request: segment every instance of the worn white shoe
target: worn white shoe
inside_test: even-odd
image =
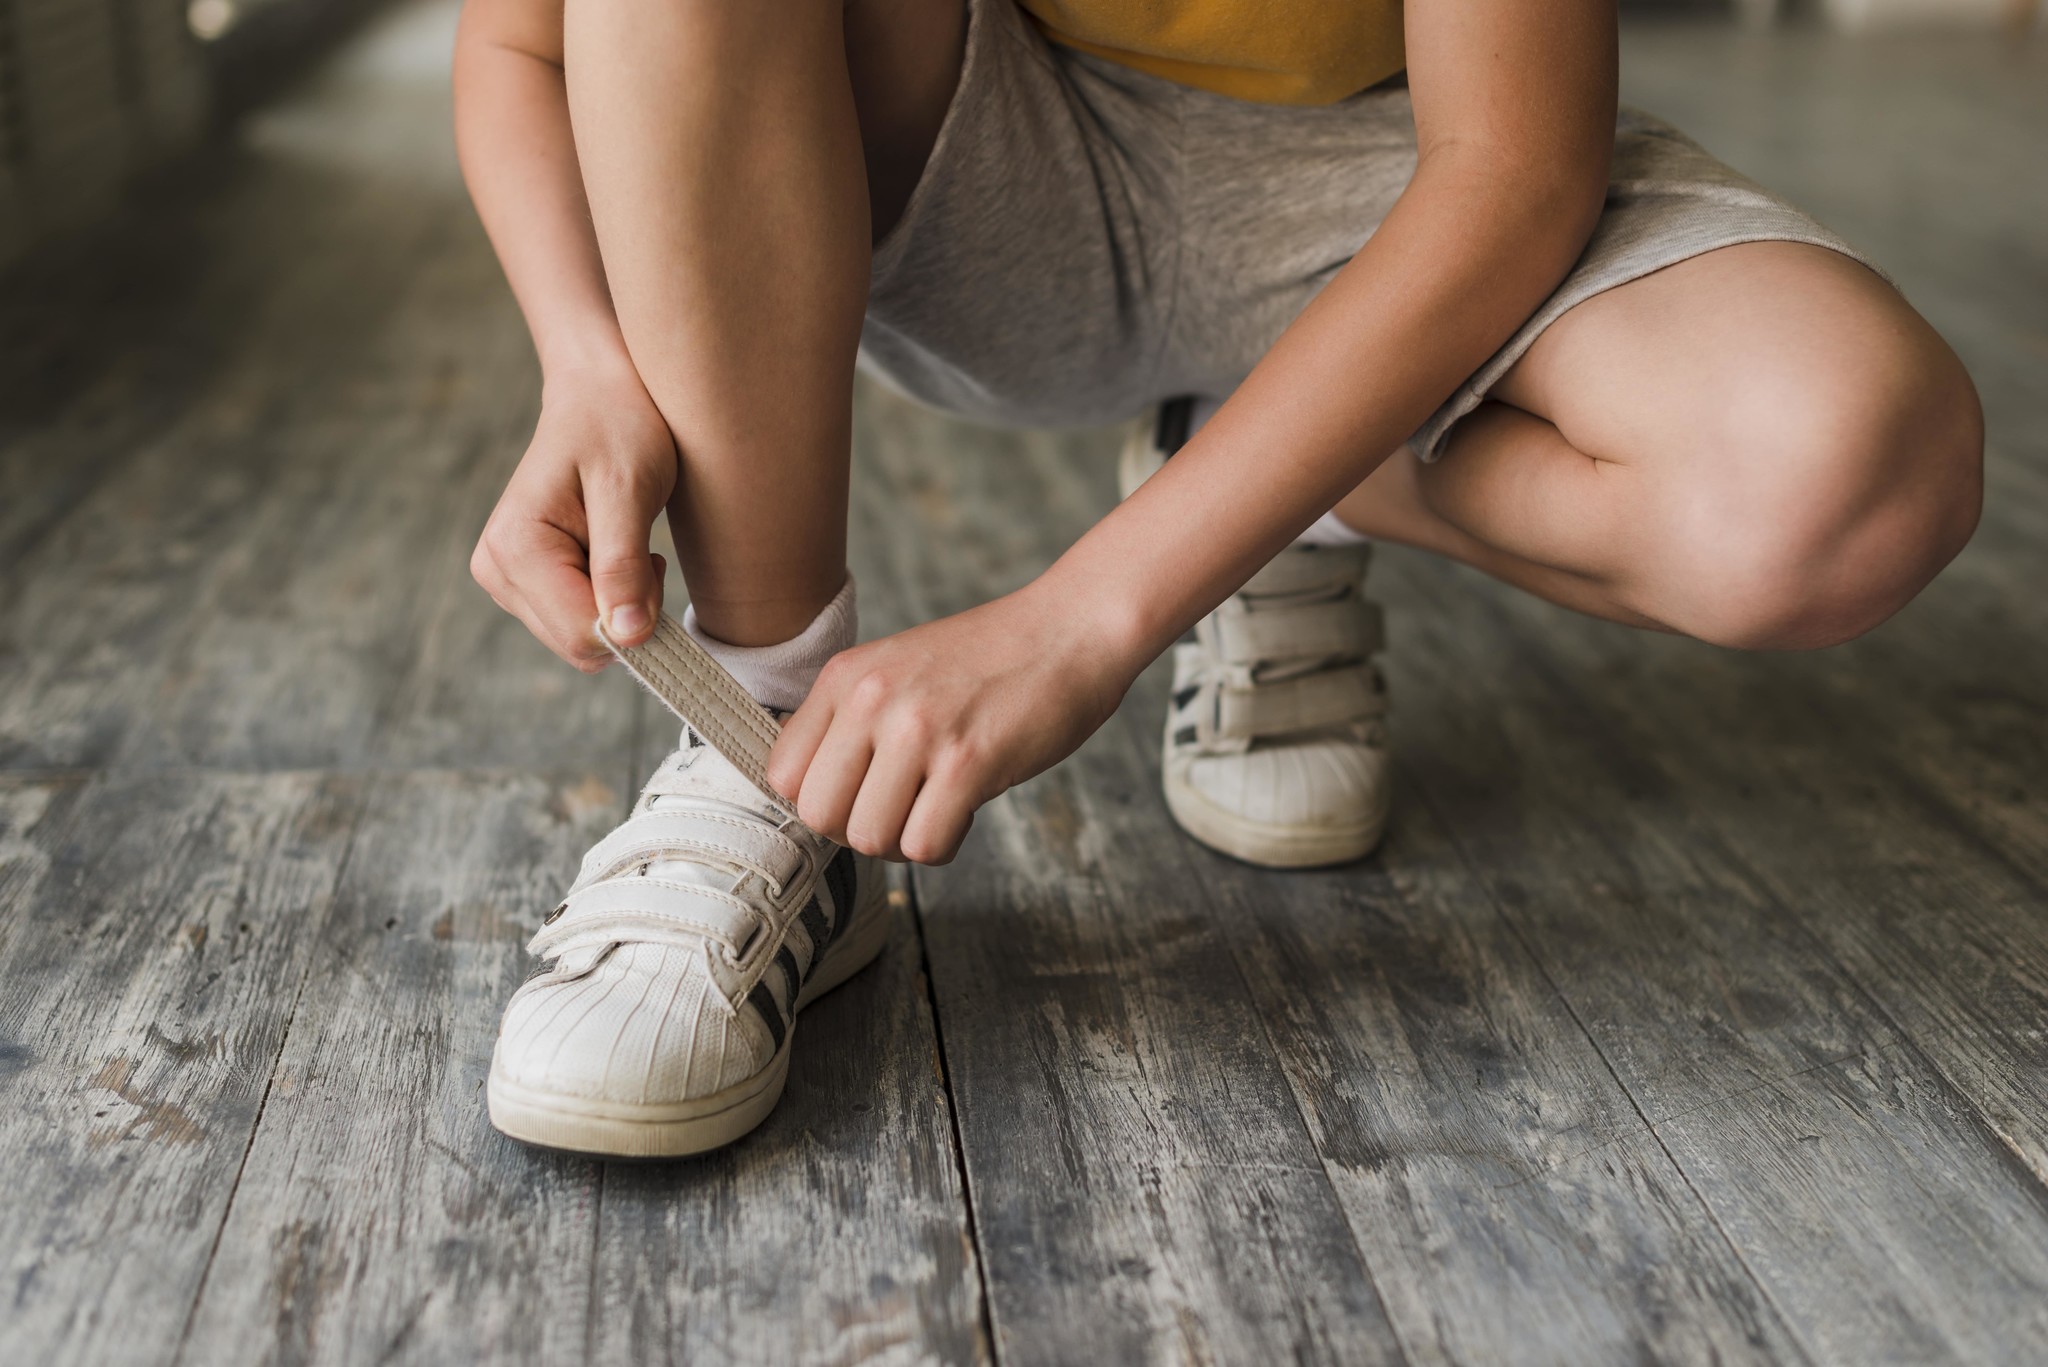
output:
[[[1296,546],[1286,549],[1196,627],[1196,640],[1174,648],[1174,679],[1163,752],[1163,786],[1169,809],[1185,831],[1215,850],[1252,863],[1275,867],[1308,867],[1352,861],[1373,851],[1383,834],[1391,802],[1385,685],[1371,658],[1383,645],[1381,609],[1362,592],[1371,546]],[[1118,472],[1126,496],[1166,462],[1171,436],[1150,422],[1132,433]]]
[[[837,846],[810,831],[773,796],[759,770],[776,723],[735,688],[710,690],[701,649],[667,618],[655,641],[620,657],[691,722],[682,745],[652,776],[629,819],[590,851],[572,888],[528,946],[542,962],[506,1008],[487,1086],[490,1119],[507,1136],[548,1147],[617,1156],[681,1156],[737,1140],[765,1119],[783,1092],[798,1011],[875,959],[888,933],[886,891],[878,862]]]

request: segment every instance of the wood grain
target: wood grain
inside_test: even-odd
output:
[[[1447,622],[1499,621],[1494,594],[1441,567],[1417,565],[1411,578],[1440,589],[1404,637],[1406,687],[1432,699],[1428,715],[1405,719],[1418,788],[1449,829],[1742,1258],[1808,1351],[1826,1361],[1999,1361],[2040,1340],[2048,1245],[2040,1239],[2041,1189],[1895,1021],[1805,927],[1801,905],[1778,903],[1651,755],[1608,731],[1598,693],[1589,697],[1557,636],[1532,644],[1508,631],[1451,630]],[[1808,818],[1806,839],[1824,844],[1827,827]]]
[[[1500,916],[1489,894],[1429,810],[1411,801],[1373,869],[1280,877],[1193,854],[1231,936],[1340,1198],[1405,1344],[1422,1360],[1791,1362],[1799,1356],[1783,1324],[1552,984]]]
[[[8,935],[0,944],[0,1031],[9,1059],[0,1114],[0,1173],[11,1196],[0,1204],[0,1239],[9,1290],[4,1332],[10,1360],[66,1362],[169,1361],[201,1285],[304,985],[321,957],[317,939],[301,931],[323,918],[362,804],[356,782],[314,774],[234,775],[185,772],[101,778],[33,820],[36,798],[9,784],[9,806],[32,817],[7,837],[14,867],[29,866],[33,876],[9,886]]]
[[[426,1361],[555,1362],[577,1358],[585,1343],[602,1171],[598,1163],[527,1149],[494,1134],[482,1101],[499,1008],[526,973],[523,943],[574,859],[617,821],[626,804],[618,761],[610,769],[558,775],[422,772],[378,778],[365,793],[366,818],[327,916],[298,928],[316,960],[284,1047],[180,1358],[186,1363]]]

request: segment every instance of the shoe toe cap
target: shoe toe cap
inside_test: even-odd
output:
[[[1338,740],[1321,740],[1254,749],[1237,755],[1194,755],[1186,761],[1185,783],[1204,800],[1243,821],[1281,827],[1333,827],[1367,823],[1386,810],[1389,773],[1388,755],[1379,747]]]
[[[680,946],[622,943],[588,973],[567,980],[533,979],[517,992],[507,1007],[496,1050],[494,1070],[521,1087],[586,1099],[634,1104],[690,1100],[714,1093],[745,1079],[765,1064],[761,1039],[728,1008],[693,951]]]

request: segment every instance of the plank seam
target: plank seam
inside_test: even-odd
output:
[[[912,866],[904,880],[918,951],[928,1013],[932,1021],[933,1041],[942,1093],[946,1101],[949,1143],[961,1186],[964,1213],[974,1257],[978,1334],[990,1363],[1001,1362],[993,1327],[992,1305],[987,1282],[987,1255],[975,1208],[959,1116],[959,1103],[954,1091],[930,957],[927,946],[924,917],[917,889],[916,867]]]
[[[595,1349],[600,1312],[599,1271],[603,1251],[601,1239],[602,1219],[608,1164],[601,1161],[596,1164],[597,1172],[597,1186],[593,1198],[593,1216],[584,1330],[584,1362],[595,1361]]]
[[[602,1220],[609,1165],[601,1160],[596,1163],[596,1188],[592,1198],[593,1213],[586,1295],[583,1361],[594,1362],[599,1320],[602,1310],[599,1280],[603,1255]],[[642,749],[646,742],[649,711],[655,701],[645,689],[637,689],[630,715],[625,763],[625,794],[637,794],[647,780],[641,776]],[[635,797],[625,798],[627,817],[636,804]]]

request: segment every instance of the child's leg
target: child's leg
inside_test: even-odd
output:
[[[870,162],[877,170],[876,200],[901,204],[942,118],[958,68],[962,17],[958,0],[809,0],[773,6],[708,0],[568,0],[565,18],[565,69],[577,151],[616,311],[638,373],[672,430],[684,468],[670,515],[683,573],[703,629],[734,646],[762,646],[795,638],[839,592],[844,581],[851,382],[871,263]]]
[[[1402,450],[1339,506],[1340,517],[1362,530],[1450,555],[1556,602],[1612,619],[1684,632],[1720,644],[1769,648],[1826,645],[1868,630],[1902,606],[1958,551],[1974,527],[1981,494],[1982,420],[1969,379],[1951,350],[1889,285],[1853,261],[1817,246],[1770,241],[1718,249],[1591,298],[1546,330],[1481,410],[1457,427],[1442,461],[1424,467]]]

